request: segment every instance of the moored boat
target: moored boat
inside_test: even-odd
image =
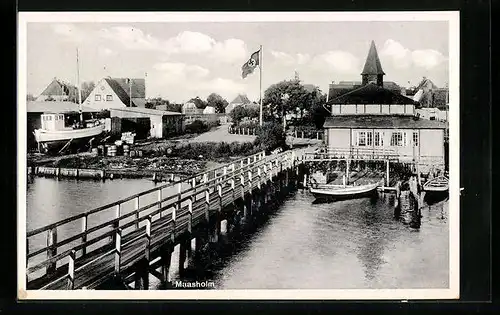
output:
[[[378,180],[374,180],[368,183],[362,184],[348,184],[344,185],[332,184],[319,184],[316,182],[312,181],[310,191],[317,199],[341,199],[358,198],[362,197],[367,196],[375,192],[378,187],[383,186],[384,182],[383,178]]]
[[[449,180],[447,176],[442,175],[435,178],[431,179],[422,185],[422,189],[425,194],[424,197],[424,201],[428,204],[433,204],[443,200],[448,196],[449,186]]]

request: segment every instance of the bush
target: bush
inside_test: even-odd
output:
[[[234,142],[230,143],[222,142],[218,143],[216,142],[208,142],[204,143],[190,143],[176,147],[172,154],[174,156],[181,158],[191,159],[192,158],[197,158],[201,155],[203,159],[226,158],[237,156],[245,156],[254,154],[260,151],[260,148],[249,142],[245,143]]]
[[[286,149],[286,135],[284,131],[282,125],[274,122],[267,122],[261,127],[257,128],[257,137],[254,143],[254,145],[262,150],[269,152],[275,149],[279,148]]]

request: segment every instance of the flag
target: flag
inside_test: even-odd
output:
[[[260,65],[260,60],[259,56],[260,54],[260,50],[253,53],[250,58],[242,67],[242,78],[246,78],[248,74],[249,74],[253,73],[254,69],[259,65]]]

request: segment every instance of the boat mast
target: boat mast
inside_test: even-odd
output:
[[[79,61],[78,48],[76,49],[77,69],[77,84],[78,98],[79,110],[80,118],[80,122],[83,126],[83,120],[82,107],[81,102],[82,104],[81,95],[80,83],[79,72]]]

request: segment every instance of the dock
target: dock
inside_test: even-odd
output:
[[[301,175],[302,156],[298,151],[288,151],[268,156],[263,152],[176,182],[165,184],[69,218],[27,232],[27,280],[27,289],[63,290],[94,289],[111,282],[118,282],[128,289],[133,281],[136,288],[148,289],[149,274],[166,282],[172,254],[175,245],[180,245],[179,270],[184,270],[185,260],[209,243],[217,242],[221,232],[221,221],[238,223],[237,217],[247,218],[265,211],[282,196],[298,185]],[[196,246],[193,254],[190,244],[194,239]],[[109,218],[96,222],[97,216]]]

